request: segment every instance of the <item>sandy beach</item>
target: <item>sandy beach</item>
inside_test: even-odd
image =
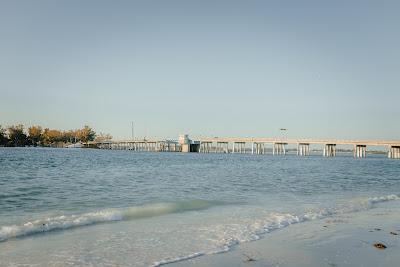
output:
[[[264,235],[260,240],[241,244],[233,248],[231,252],[212,255],[208,255],[177,263],[169,266],[246,266],[256,267],[275,266],[352,266],[398,266],[400,261],[400,206],[399,202],[385,203],[385,204],[370,210],[337,216],[293,225]],[[379,249],[374,247],[375,242],[385,244],[386,249]]]

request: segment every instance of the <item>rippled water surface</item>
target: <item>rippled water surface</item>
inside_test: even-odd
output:
[[[364,159],[354,159],[347,154],[333,158],[324,158],[319,155],[307,157],[288,156],[223,154],[137,153],[130,151],[117,151],[84,149],[0,148],[0,242],[0,247],[9,242],[17,242],[26,246],[35,244],[45,237],[55,242],[75,242],[74,235],[83,230],[90,240],[95,233],[102,232],[100,238],[110,240],[99,245],[99,255],[111,249],[117,251],[120,244],[127,244],[138,253],[134,258],[136,266],[148,265],[161,260],[226,248],[235,243],[254,238],[257,233],[268,230],[278,222],[271,218],[271,214],[280,213],[296,217],[284,217],[279,223],[285,220],[291,223],[308,219],[307,211],[314,210],[318,216],[326,216],[351,202],[357,199],[368,199],[381,196],[396,195],[400,192],[400,161],[387,159],[384,155],[369,155]],[[73,253],[66,246],[64,251],[59,252],[60,261],[44,263],[60,267],[66,259],[76,264],[99,264],[99,258]],[[167,247],[169,242],[181,242],[187,249],[184,254],[178,245],[177,251]],[[116,254],[108,257],[110,264],[126,264]],[[13,258],[5,259],[8,264],[17,263],[25,257]],[[185,229],[177,229],[177,221],[185,223]],[[88,244],[78,243],[93,254]],[[52,233],[54,229],[54,234],[43,236],[40,232]],[[34,257],[34,248],[32,254],[26,255],[26,259]],[[181,241],[186,238],[192,247]],[[135,229],[126,225],[135,225]]]

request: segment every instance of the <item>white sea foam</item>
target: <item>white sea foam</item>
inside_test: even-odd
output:
[[[112,209],[86,213],[78,215],[66,215],[50,217],[27,222],[21,225],[0,226],[0,242],[8,240],[8,239],[57,230],[61,230],[101,223],[116,221],[137,219],[157,216],[174,213],[186,211],[203,209],[219,203],[200,200],[194,200],[192,201],[188,201],[150,204],[122,209]]]
[[[255,241],[261,238],[261,236],[270,232],[287,227],[291,225],[303,222],[325,218],[336,215],[362,211],[373,208],[373,205],[378,203],[391,201],[400,200],[399,195],[389,195],[385,196],[360,199],[355,199],[345,204],[330,208],[324,208],[314,211],[310,211],[300,215],[298,215],[287,213],[270,213],[262,219],[255,220],[248,224],[239,225],[235,224],[234,231],[228,231],[225,229],[217,232],[222,232],[222,237],[220,237],[218,249],[214,249],[206,252],[199,252],[184,256],[177,257],[154,262],[152,266],[158,266],[186,260],[204,255],[218,254],[227,252],[235,245],[245,242]],[[227,231],[231,236],[226,236]]]
[[[173,263],[182,261],[194,258],[205,255],[205,253],[203,252],[198,252],[186,256],[173,258],[169,259],[165,259],[160,261],[155,262],[150,266],[155,267],[160,266]]]
[[[399,195],[389,195],[387,196],[359,199],[355,199],[344,204],[329,208],[323,208],[297,214],[285,213],[270,213],[252,218],[229,224],[223,222],[216,226],[205,229],[207,233],[212,233],[215,246],[196,252],[190,253],[176,257],[167,258],[154,262],[151,266],[158,266],[180,261],[186,260],[208,254],[224,253],[230,250],[234,246],[241,243],[259,240],[261,236],[278,229],[282,229],[291,225],[312,220],[320,219],[336,215],[371,209],[377,203],[400,200]],[[26,236],[43,232],[66,229],[100,223],[150,217],[185,211],[203,209],[219,203],[204,201],[183,201],[174,203],[161,203],[138,206],[122,209],[112,209],[86,213],[78,215],[66,215],[50,217],[27,222],[20,225],[12,225],[0,227],[0,241],[5,241],[11,238]]]
[[[383,202],[385,202],[393,200],[400,200],[400,197],[397,195],[393,194],[391,195],[378,197],[374,197],[367,200],[372,204]]]

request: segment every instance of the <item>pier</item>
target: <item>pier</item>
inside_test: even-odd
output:
[[[147,152],[182,152],[181,147],[177,141],[167,140],[124,140],[120,141],[112,141],[92,142],[88,143],[89,147],[94,147],[102,149],[121,150],[127,150]]]
[[[353,158],[365,158],[367,155],[367,147],[387,147],[387,157],[393,159],[400,159],[400,141],[370,140],[353,140],[331,139],[298,139],[276,138],[253,138],[205,137],[189,139],[188,135],[180,135],[177,140],[135,140],[113,141],[91,142],[90,145],[101,149],[125,150],[155,152],[185,152],[208,153],[256,154],[267,154],[267,149],[269,146],[272,155],[277,156],[282,156],[286,155],[288,151],[287,146],[292,144],[296,149],[296,155],[303,157],[310,156],[311,146],[322,149],[322,157],[336,157],[337,153],[337,146],[349,146],[353,147]]]

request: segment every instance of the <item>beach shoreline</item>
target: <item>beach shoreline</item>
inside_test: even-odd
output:
[[[176,153],[121,153],[117,151],[88,150],[26,149],[6,149],[0,158],[4,167],[1,177],[3,190],[0,214],[0,267],[7,266],[133,266],[142,267],[166,265],[173,266],[363,266],[397,266],[398,237],[389,233],[399,231],[400,203],[397,162],[379,156],[358,160],[339,157],[330,160],[319,157],[252,157],[217,154],[189,155],[183,161],[181,155]],[[374,242],[384,242],[388,249],[380,250],[372,246]]]
[[[371,210],[339,215],[318,220],[295,224],[263,235],[261,239],[253,242],[246,242],[232,248],[229,252],[211,255],[207,255],[169,264],[167,265],[176,267],[191,266],[201,267],[212,266],[288,266],[316,266],[396,266],[400,260],[400,206],[397,201],[393,203],[387,203]],[[374,247],[378,243],[384,244],[387,249],[381,249]]]

